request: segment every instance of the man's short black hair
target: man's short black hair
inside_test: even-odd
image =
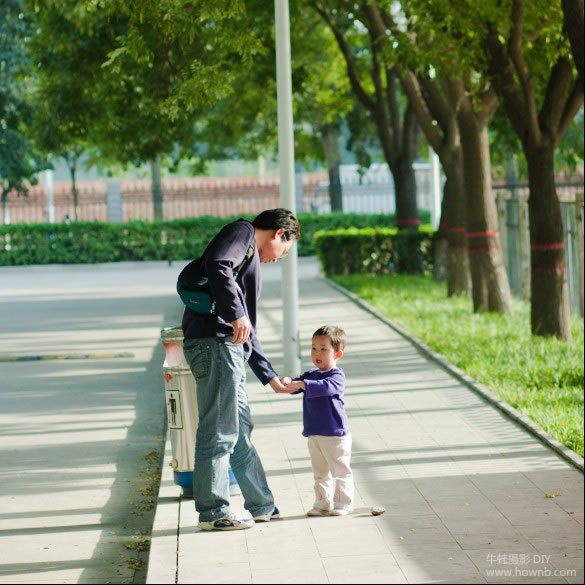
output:
[[[266,230],[273,230],[284,229],[284,237],[287,241],[300,239],[300,225],[295,215],[289,210],[281,208],[266,210],[259,214],[252,222],[255,228]]]

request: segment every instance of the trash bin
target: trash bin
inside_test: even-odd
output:
[[[198,412],[196,396],[196,383],[189,366],[185,359],[183,351],[183,332],[180,326],[161,329],[161,337],[165,352],[165,359],[163,365],[168,426],[172,449],[172,459],[170,464],[174,472],[174,483],[182,487],[182,496],[187,497],[193,497],[193,475],[195,442],[198,423]],[[230,495],[236,495],[241,492],[230,467],[229,471]]]

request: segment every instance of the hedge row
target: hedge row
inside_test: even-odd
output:
[[[24,224],[0,226],[0,265],[10,265],[87,263],[152,260],[182,260],[193,259],[201,254],[207,244],[222,226],[235,218],[202,217],[158,222],[132,222],[121,224],[113,224],[97,222],[84,222],[68,224]],[[314,255],[313,236],[317,231],[351,227],[393,226],[394,215],[365,215],[334,213],[329,215],[301,214],[299,218],[302,231],[302,237],[298,247],[300,256]],[[428,220],[423,211],[422,220]],[[253,220],[253,215],[245,218]]]
[[[314,244],[318,258],[326,275],[345,275],[357,273],[386,274],[397,272],[408,273],[431,272],[433,260],[433,232],[430,225],[423,225],[417,233],[401,231],[395,228],[371,227],[361,229],[353,228],[317,232],[314,237]]]

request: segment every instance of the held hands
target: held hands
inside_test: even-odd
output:
[[[270,381],[270,385],[276,393],[292,393],[302,389],[305,389],[305,385],[303,381],[295,381],[293,382],[291,378],[286,376],[281,379],[275,378]]]
[[[305,390],[305,385],[304,381],[300,380],[298,381],[292,381],[288,384],[284,385],[287,393],[292,393],[301,390]]]
[[[279,378],[275,377],[269,381],[269,383],[275,393],[285,393],[286,389]]]

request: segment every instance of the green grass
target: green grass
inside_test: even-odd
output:
[[[445,284],[436,282],[429,277],[396,275],[378,276],[360,274],[348,276],[335,276],[334,280],[355,293],[388,317],[405,328],[509,404],[529,417],[560,442],[583,456],[584,450],[584,351],[583,347],[584,333],[583,319],[572,319],[573,342],[569,344],[556,339],[532,336],[530,332],[530,305],[526,302],[514,300],[514,311],[511,315],[488,314],[473,314],[471,300],[464,298],[447,298]]]

